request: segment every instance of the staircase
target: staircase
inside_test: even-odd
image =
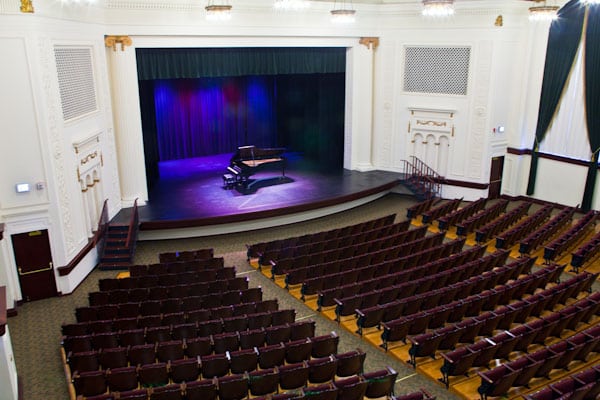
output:
[[[411,156],[411,162],[404,160],[404,170],[406,175],[405,179],[400,183],[411,191],[419,201],[422,201],[441,196],[441,186],[444,178],[415,156]]]
[[[102,249],[100,258],[99,269],[104,270],[127,270],[131,264],[134,256],[137,237],[139,218],[136,199],[134,203],[131,219],[129,224],[115,223],[108,224],[106,231],[104,245]]]

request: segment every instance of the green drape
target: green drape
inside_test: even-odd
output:
[[[585,13],[585,9],[578,0],[572,0],[559,10],[557,20],[553,21],[550,28],[540,102],[538,117],[533,147],[527,194],[531,196],[534,192],[537,171],[539,143],[543,140],[554,115],[573,64],[574,59],[578,49],[581,37]]]
[[[600,149],[600,5],[589,5],[588,7],[585,54],[585,85],[586,117],[588,136],[592,154],[588,169],[586,183],[582,203],[582,209],[587,212],[591,209],[595,189],[598,166],[598,153]]]
[[[141,48],[136,50],[138,75],[138,80],[171,79],[177,79],[211,77],[231,77],[253,75],[273,75],[327,73],[338,73],[345,72],[346,62],[346,49],[325,47],[321,48],[267,48],[255,47],[257,48]]]

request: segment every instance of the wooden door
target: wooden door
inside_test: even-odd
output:
[[[22,298],[26,301],[31,301],[56,296],[57,292],[51,252],[48,234],[48,230],[41,230],[11,235],[13,247],[22,294]]]
[[[492,158],[491,165],[490,179],[489,186],[489,191],[488,198],[493,199],[500,197],[502,182],[503,166],[504,160],[504,156]]]

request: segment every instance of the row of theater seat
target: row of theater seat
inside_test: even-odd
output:
[[[148,316],[168,313],[189,312],[195,310],[221,307],[262,301],[262,289],[260,287],[240,290],[234,290],[200,296],[189,296],[181,298],[168,298],[160,300],[150,300],[117,304],[107,304],[95,306],[83,307],[76,308],[76,317],[78,322],[82,322],[120,318],[127,317]]]
[[[312,278],[304,281],[301,290],[302,296],[318,294],[317,303],[320,312],[323,307],[335,306],[335,298],[344,298],[378,289],[385,289],[386,287],[419,280],[433,274],[472,262],[479,262],[485,251],[485,246],[475,246],[469,249],[451,255],[443,259],[435,260],[422,265],[404,269],[404,265],[393,262],[385,262],[373,265],[372,278],[369,279],[367,274],[358,276],[353,283],[348,283],[336,274],[326,275],[322,278]],[[484,258],[481,262],[491,262],[496,259],[498,264],[503,264],[508,254],[507,252],[497,252],[494,256]],[[416,286],[412,292],[407,288],[402,289],[408,291],[407,295],[410,296],[416,292]]]
[[[90,292],[88,295],[88,301],[90,306],[131,302],[141,302],[149,300],[160,300],[174,298],[182,298],[190,296],[202,296],[224,291],[244,290],[249,288],[247,277],[237,277],[226,279],[219,279],[208,282],[199,282],[195,283],[191,280],[187,282],[176,278],[177,274],[163,275],[166,279],[162,281],[160,286],[147,287],[128,289],[118,289]]]
[[[443,231],[444,231],[468,218],[484,209],[487,202],[487,198],[479,198],[478,200],[470,202],[470,203],[463,207],[444,215],[437,218],[438,222],[438,228]]]
[[[174,274],[189,272],[200,272],[213,269],[224,268],[224,257],[212,257],[214,258],[185,261],[163,262],[149,264],[134,264],[129,266],[130,276],[135,277],[140,276]]]
[[[284,272],[285,276],[286,288],[290,285],[303,284],[307,279],[314,278],[319,278],[325,275],[333,274],[339,272],[352,272],[359,268],[373,267],[378,265],[382,275],[387,267],[389,271],[389,265],[382,265],[382,263],[376,263],[372,253],[380,253],[390,258],[397,258],[406,255],[408,245],[413,245],[414,251],[440,244],[443,240],[443,235],[433,237],[425,238],[426,231],[426,227],[408,230],[404,238],[410,241],[386,250],[370,251],[353,256],[346,254],[341,254],[340,258],[324,263],[315,263],[311,261],[309,264],[302,266],[294,265],[292,268],[282,269],[277,264],[277,272],[272,267],[272,273]]]
[[[393,224],[396,217],[394,213],[383,217],[340,228],[299,236],[247,245],[247,255],[248,259],[260,257],[266,251],[305,244],[335,238],[349,236],[366,231]]]
[[[552,400],[561,398],[586,399],[596,399],[600,393],[600,363],[592,367],[587,368],[564,378],[557,382],[553,383],[546,387],[533,393],[524,396],[525,400]]]
[[[533,232],[532,232],[525,238],[520,241],[519,252],[522,254],[529,254],[564,227],[569,226],[576,209],[573,207],[565,207],[549,221],[541,227]]]
[[[527,235],[536,230],[549,218],[554,206],[546,205],[538,210],[534,214],[523,219],[514,226],[508,230],[503,232],[496,237],[496,243],[495,247],[498,249],[506,249],[511,247]]]
[[[393,321],[411,316],[421,312],[426,312],[433,316],[435,308],[443,307],[438,310],[454,309],[452,318],[458,318],[463,313],[470,315],[483,307],[477,306],[477,302],[482,303],[482,298],[486,298],[486,306],[495,305],[503,296],[508,302],[516,288],[510,292],[492,290],[495,286],[516,278],[521,274],[529,271],[534,259],[524,259],[511,264],[483,272],[464,279],[455,279],[460,273],[453,274],[453,269],[442,275],[438,274],[431,275],[433,279],[425,278],[400,285],[397,299],[387,303],[380,302],[363,308],[364,301],[355,308],[357,328],[360,334],[364,328],[380,326],[381,322],[394,325]],[[495,254],[485,258],[493,262],[484,262],[479,267],[488,265],[490,269],[494,267]],[[441,324],[449,317],[448,312],[444,311],[436,318]],[[465,268],[459,267],[463,272],[470,271],[473,263],[465,264]],[[347,314],[353,306],[353,302],[346,301]],[[433,318],[431,324],[438,325]],[[478,267],[472,269],[478,272]]]
[[[432,197],[416,204],[408,208],[407,207],[407,212],[406,216],[409,220],[415,218],[423,213],[427,211],[441,200],[440,198]]]
[[[262,337],[264,343],[268,344],[291,341],[314,336],[315,324],[313,320],[307,320],[270,326],[268,321],[262,326],[248,330],[239,330],[223,331],[221,320],[213,320],[198,324],[185,324],[135,329],[116,332],[106,332],[77,336],[67,336],[63,338],[62,343],[65,353],[78,352],[136,345],[160,343],[174,340],[179,341],[200,338],[211,338],[215,350],[222,348],[226,350],[237,349],[240,345],[241,338],[248,340],[257,341]],[[260,329],[264,330],[261,335]]]
[[[227,370],[238,371],[240,366],[244,367],[243,371],[249,371],[248,366],[267,368],[277,365],[281,365],[285,362],[290,363],[328,356],[337,353],[339,338],[335,332],[324,335],[307,337],[297,340],[272,344],[258,343],[258,346],[239,349],[233,345],[225,346],[221,349],[217,348],[213,338],[201,338],[167,341],[154,344],[147,344],[124,347],[105,348],[97,351],[93,350],[76,353],[70,353],[66,361],[70,371],[84,372],[101,369],[110,369],[128,366],[136,366],[158,362],[166,362],[183,359],[205,359],[205,375],[217,368],[222,368],[224,364],[228,364]],[[209,376],[220,376],[220,373]]]
[[[600,250],[600,233],[598,233],[589,240],[577,249],[572,255],[571,265],[575,268],[577,272],[582,265],[587,262],[596,256]]]
[[[279,271],[286,273],[293,269],[335,260],[379,252],[383,252],[387,258],[397,258],[408,254],[411,248],[420,249],[441,244],[444,238],[444,232],[426,237],[425,231],[415,230],[409,230],[392,236],[332,249],[325,250],[303,255],[269,259],[260,265],[269,265],[278,264],[287,266],[287,268],[278,267]],[[407,243],[404,241],[415,239]]]
[[[504,359],[509,361],[508,355],[514,350],[527,351],[531,344],[543,344],[548,337],[560,337],[567,325],[573,321],[579,322],[594,305],[586,308],[576,310],[572,313],[563,313],[557,312],[525,324],[531,330],[526,334],[521,334],[521,327],[499,333],[490,338],[486,338],[474,343],[443,354],[444,363],[441,368],[443,382],[449,385],[449,376],[463,375],[472,367],[486,367],[494,359]],[[564,341],[569,345],[567,350],[576,349],[581,350],[585,344],[586,349],[576,354],[570,354],[574,357],[579,357],[584,360],[590,351],[595,351],[596,348],[600,349],[600,326],[585,331],[572,337],[578,339],[574,341]],[[564,356],[562,363],[558,368],[566,367],[570,361]],[[519,378],[523,383],[515,386],[526,386],[529,382],[523,380],[525,373]],[[555,352],[559,351],[559,345],[550,345],[550,349]],[[489,376],[498,378],[502,375],[496,371]],[[587,323],[590,319],[582,321]],[[583,342],[578,340],[582,338]]]
[[[359,245],[365,243],[375,242],[382,238],[387,238],[391,240],[396,237],[400,241],[405,235],[410,226],[410,221],[403,221],[403,222],[387,225],[370,230],[364,231],[350,235],[338,237],[327,237],[326,235],[320,240],[291,246],[268,250],[261,253],[258,259],[260,265],[268,265],[271,260],[275,260],[302,256],[335,249]]]
[[[488,397],[505,396],[512,387],[528,386],[531,380],[537,377],[548,377],[552,369],[569,369],[569,365],[574,361],[585,362],[591,352],[598,354],[600,350],[600,326],[594,326],[563,340],[552,344],[532,353],[507,362],[485,372],[477,372],[481,379],[481,385],[477,388],[483,400]],[[596,379],[593,385],[590,385],[590,377],[588,374],[586,379],[579,387],[589,385],[579,392],[577,398],[581,399],[588,395],[591,389],[600,384]],[[576,389],[575,384],[567,391],[564,383],[558,382],[550,385],[551,393],[558,389],[559,392],[571,392]],[[586,398],[595,399],[598,391],[592,396]],[[600,390],[600,386],[596,389]]]
[[[257,302],[242,303],[234,305],[211,308],[202,308],[194,310],[134,317],[121,317],[106,319],[100,319],[96,311],[96,317],[87,321],[65,324],[61,326],[63,336],[85,335],[92,333],[128,330],[140,328],[147,328],[168,325],[175,325],[187,323],[197,323],[222,319],[223,330],[227,329],[225,324],[229,324],[230,319],[242,316],[256,314],[270,313],[272,322],[274,320],[276,325],[286,322],[294,322],[289,319],[280,320],[293,310],[278,310],[278,303],[276,299],[270,299]]]
[[[450,200],[442,204],[432,208],[422,213],[422,223],[429,224],[441,217],[442,217],[456,210],[462,201],[462,197],[461,199],[456,199]]]
[[[576,277],[564,283],[564,288],[570,288],[569,292],[550,288],[532,295],[525,299],[495,309],[450,325],[429,332],[407,337],[412,345],[409,351],[411,358],[408,362],[416,367],[416,357],[435,357],[435,351],[452,349],[459,343],[472,343],[477,336],[491,336],[495,330],[499,329],[503,330],[510,329],[513,323],[517,323],[512,332],[515,336],[521,337],[522,346],[517,346],[517,350],[523,350],[535,339],[538,329],[537,322],[531,327],[525,323],[529,317],[539,317],[545,310],[552,310],[559,301],[567,302],[567,294],[575,296],[580,292],[576,289],[582,289],[581,280]],[[564,316],[573,318],[566,325],[566,329],[574,329],[579,320],[574,319],[575,312],[582,308],[586,308],[588,313],[580,314],[581,319],[588,320],[600,310],[600,293],[596,293],[579,301],[575,307],[570,306],[560,311]],[[558,291],[564,295],[556,295]]]
[[[273,399],[311,398],[329,400],[359,400],[365,398],[377,398],[393,396],[393,387],[398,373],[391,368],[365,373],[359,373],[353,376],[342,378],[330,374],[330,367],[326,364],[318,365],[310,371],[305,362],[281,367],[230,375],[211,379],[194,380],[181,383],[161,384],[169,379],[166,370],[162,365],[152,371],[139,369],[138,374],[142,385],[149,381],[158,382],[160,384],[149,389],[143,388],[126,389],[137,383],[134,371],[126,371],[128,375],[121,377],[123,390],[119,391],[119,396],[113,398],[167,400],[172,399],[237,400],[251,396],[268,396]],[[106,382],[101,375],[90,376],[88,387],[99,391],[116,381],[113,370],[106,374]],[[110,399],[111,394],[86,397],[91,400]],[[314,381],[310,380],[312,371]]]
[[[456,224],[457,227],[456,234],[460,236],[465,236],[482,226],[494,220],[505,211],[509,203],[509,200],[501,200],[489,207],[488,207],[466,219],[461,222]]]
[[[578,220],[576,224],[544,247],[544,259],[548,261],[554,260],[590,231],[594,226],[599,214],[596,210],[591,210]]]
[[[500,217],[493,220],[475,231],[475,240],[479,243],[487,242],[489,240],[505,230],[527,214],[528,211],[532,204],[531,202],[523,202]]]
[[[479,314],[485,309],[490,311],[500,304],[506,304],[514,298],[520,298],[522,294],[531,293],[538,288],[544,286],[555,273],[561,271],[562,267],[540,271],[536,271],[536,275],[530,275],[524,278],[505,285],[470,296],[462,300],[455,301],[447,305],[440,305],[430,310],[422,311],[383,323],[382,346],[386,350],[391,342],[402,340],[404,343],[407,336],[422,333],[427,328],[435,328],[441,326],[450,319],[454,321],[467,317],[483,317]],[[533,280],[528,277],[533,276]]]
[[[376,258],[371,254],[366,254],[353,257],[345,257],[322,263],[315,263],[308,258],[304,258],[307,264],[294,264],[287,268],[283,267],[280,263],[276,263],[273,267],[271,271],[273,275],[280,275],[285,274],[286,288],[290,285],[302,284],[311,278],[316,279],[321,278],[325,275],[329,275],[341,272],[351,272],[357,269],[362,268],[369,267],[373,268],[377,267],[379,276],[388,272],[391,267],[398,264],[389,262],[377,262]],[[422,238],[426,233],[427,227],[421,227],[406,232],[411,234],[411,238]],[[383,256],[387,253],[383,251],[378,253]]]
[[[200,249],[184,251],[167,252],[159,253],[158,257],[160,263],[167,263],[183,261],[198,260],[205,260],[214,258],[214,248],[203,248],[205,249]]]
[[[231,279],[236,278],[236,271],[235,267],[224,267],[199,271],[186,271],[164,275],[147,275],[119,278],[105,278],[99,280],[99,291],[106,291],[120,289],[151,288],[161,286],[167,286],[175,284],[185,284],[211,282],[216,280]]]

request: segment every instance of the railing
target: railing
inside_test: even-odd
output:
[[[444,178],[417,157],[411,156],[411,162],[404,160],[404,172],[408,175],[407,179],[420,184],[427,198],[438,197],[441,195],[441,189]]]
[[[132,213],[129,225],[127,237],[126,242],[126,247],[130,249],[130,255],[132,255],[134,250],[134,245],[137,239],[138,230],[139,222],[139,213],[138,211],[137,198],[134,202]]]

